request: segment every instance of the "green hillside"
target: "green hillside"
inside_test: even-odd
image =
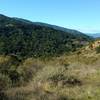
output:
[[[0,54],[9,55],[13,55],[11,54],[23,57],[28,57],[32,56],[35,57],[39,57],[44,56],[42,57],[51,56],[57,56],[66,52],[66,53],[71,51],[75,51],[76,49],[81,47],[87,43],[92,40],[92,38],[88,36],[83,34],[83,33],[73,30],[65,29],[69,31],[63,31],[62,29],[54,28],[54,26],[50,25],[39,24],[26,20],[17,18],[13,18],[7,17],[3,15],[0,15]],[[57,27],[56,25],[55,27]]]

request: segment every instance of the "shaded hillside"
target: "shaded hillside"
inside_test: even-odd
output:
[[[60,29],[54,28],[54,26],[51,27],[43,25],[39,25],[35,23],[23,19],[13,18],[7,17],[3,15],[0,15],[0,54],[6,54],[4,55],[12,54],[17,55],[23,57],[27,57],[31,56],[35,57],[46,56],[52,56],[62,54],[66,52],[74,51],[78,48],[82,47],[84,45],[88,42],[92,40],[92,38],[79,32],[79,34],[77,34],[77,31],[72,30],[72,32],[70,31],[64,31]]]

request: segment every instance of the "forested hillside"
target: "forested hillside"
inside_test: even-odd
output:
[[[84,33],[79,32],[79,34],[77,33],[78,31],[70,30],[71,31],[64,31],[61,29],[54,28],[54,26],[50,25],[38,24],[30,21],[18,18],[12,18],[2,15],[0,15],[0,54],[7,55],[16,55],[22,57],[28,57],[32,56],[34,57],[38,57],[55,56],[53,55],[57,56],[66,52],[75,51],[76,49],[81,47],[87,43],[92,40],[92,38],[88,36],[83,34]],[[55,27],[57,27],[56,25]],[[67,28],[66,30],[68,30]]]

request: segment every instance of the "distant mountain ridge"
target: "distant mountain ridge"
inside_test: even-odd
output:
[[[84,34],[78,31],[64,28],[62,27],[57,26],[43,23],[37,22],[32,22],[25,19],[19,18],[8,17],[4,15],[0,15],[0,54],[6,54],[4,55],[13,54],[20,56],[25,56],[23,57],[30,56],[36,57],[45,56],[52,56],[56,55],[56,56],[63,53],[68,52],[74,51],[78,48],[82,47],[84,45],[88,42],[92,40],[92,38],[91,37]]]
[[[33,22],[25,19],[19,18],[15,18],[15,19],[29,24],[33,24],[43,26],[52,28],[58,30],[66,32],[69,32],[73,34],[85,34],[81,32],[76,30],[72,29],[65,28],[60,26],[54,25],[49,24],[41,22]]]
[[[95,38],[100,38],[100,33],[96,33],[92,34],[94,33],[89,34],[91,33],[86,34]]]
[[[86,34],[79,31],[72,29],[65,28],[60,26],[54,25],[49,24],[41,22],[33,22],[22,18],[12,17],[13,18],[9,17],[8,17],[4,15],[0,14],[1,17],[11,18],[13,21],[17,21],[28,24],[32,24],[42,26],[48,27],[58,30],[71,33],[74,34],[78,34],[76,35],[81,34]]]

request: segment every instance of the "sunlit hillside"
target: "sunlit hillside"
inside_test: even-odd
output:
[[[100,46],[96,46],[93,49],[91,45],[93,45],[99,41],[96,41],[78,50],[77,51],[66,55],[67,54],[62,55],[62,56],[43,59],[27,58],[27,59],[20,62],[19,60],[12,56],[0,56],[0,91],[2,90],[2,92],[0,92],[0,97],[2,100],[99,100],[100,96],[100,50]]]

